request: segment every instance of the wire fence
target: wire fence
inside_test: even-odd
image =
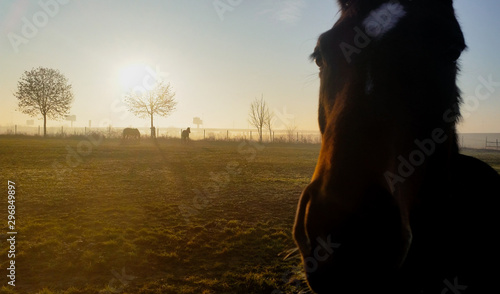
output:
[[[500,149],[499,139],[497,139],[493,141],[489,141],[487,137],[486,139],[485,146],[486,149],[490,148],[494,148],[498,150]]]
[[[464,148],[483,149],[496,149],[500,150],[500,133],[466,133],[464,134],[459,134],[459,141],[460,147]]]
[[[206,128],[191,128],[190,139],[195,140],[207,140],[218,141],[222,140],[231,141],[248,140],[259,141],[259,135],[256,129],[228,129]],[[321,143],[321,135],[319,131],[296,130],[272,130],[274,131],[263,131],[263,141],[268,142],[285,142],[317,144]],[[107,138],[121,138],[123,133],[123,127],[78,127],[60,126],[58,127],[47,127],[47,135],[63,137],[72,136],[83,136],[93,134],[99,134]],[[461,133],[459,136],[459,145],[464,148],[485,149],[496,149],[500,150],[500,133]],[[43,126],[10,125],[8,126],[0,126],[0,134],[38,136],[43,136]],[[181,138],[181,134],[184,129],[178,128],[164,128],[160,127],[156,129],[156,136],[160,138]],[[138,128],[143,138],[150,137],[150,129],[146,127]]]
[[[190,139],[195,140],[203,140],[222,141],[220,140],[232,141],[249,140],[258,141],[260,137],[256,129],[227,129],[205,128],[191,128]],[[122,138],[124,127],[73,127],[61,126],[59,127],[47,127],[46,131],[48,136],[66,137],[71,136],[84,136],[92,134],[98,134],[108,138]],[[262,140],[266,142],[285,142],[318,144],[321,143],[321,135],[319,131],[288,130],[275,130],[271,131],[263,132]],[[0,134],[38,136],[43,136],[44,131],[42,126],[28,126],[13,125],[9,126],[0,126]],[[159,127],[155,129],[156,137],[161,138],[181,138],[181,134],[184,129],[178,128],[163,128]],[[142,138],[146,138],[151,136],[150,128],[138,128]]]

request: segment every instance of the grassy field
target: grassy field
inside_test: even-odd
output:
[[[487,163],[491,166],[498,172],[500,173],[500,151],[496,150],[489,150],[473,149],[463,149],[462,152],[463,154],[475,157],[482,160]]]
[[[7,179],[16,182],[16,287],[7,286],[7,277],[2,273],[3,293],[274,293],[296,293],[298,283],[288,283],[298,265],[298,259],[283,261],[283,253],[294,247],[291,232],[298,197],[312,175],[319,145],[264,145],[236,142],[192,142],[187,147],[178,141],[160,141],[158,146],[144,140],[139,144],[120,144],[119,140],[98,141],[85,138],[44,140],[30,137],[0,137],[0,165],[2,172],[2,194],[7,194]],[[2,241],[0,251],[1,268],[8,268],[7,245]],[[4,208],[1,213],[3,240],[7,239],[7,214]],[[7,205],[7,196],[3,201]]]
[[[2,274],[0,293],[297,293],[305,287],[296,277],[299,261],[295,258],[283,260],[285,253],[294,247],[291,232],[298,197],[312,175],[319,150],[319,145],[259,145],[255,143],[198,141],[184,146],[178,141],[159,141],[157,145],[145,140],[138,144],[123,144],[118,140],[102,141],[96,138],[48,139],[2,136],[0,140],[0,163],[5,209],[0,210],[2,225],[2,240],[7,239],[7,180],[15,181],[16,190],[16,288],[7,285],[6,270]],[[465,152],[487,161],[500,171],[500,152],[465,150]],[[0,268],[8,268],[8,244],[2,241],[0,251]]]

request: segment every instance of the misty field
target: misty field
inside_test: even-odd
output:
[[[123,144],[118,140],[90,140],[85,137],[70,139],[45,139],[30,137],[0,137],[0,161],[5,209],[1,212],[3,241],[7,238],[7,180],[16,182],[16,287],[7,286],[6,270],[2,273],[1,293],[282,293],[296,293],[301,282],[293,280],[300,259],[283,260],[286,251],[294,247],[291,232],[298,197],[312,175],[319,149],[319,145],[260,145],[256,143],[193,141],[185,146],[179,140],[161,141],[156,145],[147,140]],[[8,268],[8,244],[2,241],[0,251],[1,268]]]
[[[0,141],[0,164],[5,208],[1,212],[3,240],[7,239],[7,180],[15,182],[16,287],[8,286],[7,270],[3,270],[0,293],[282,293],[297,293],[305,287],[297,277],[299,259],[295,257],[284,260],[287,251],[294,248],[291,232],[298,197],[312,175],[320,145],[271,144],[265,145],[249,142],[194,141],[186,145],[177,140],[160,140],[155,144],[148,140],[124,143],[119,140],[105,140],[89,137],[76,137],[71,139],[1,136]],[[500,152],[466,150],[465,153],[472,154],[490,163],[500,172]],[[5,269],[9,266],[7,242],[1,241],[0,268]]]

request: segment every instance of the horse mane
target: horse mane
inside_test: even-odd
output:
[[[378,6],[389,1],[385,0],[371,0],[370,3],[367,3],[367,1],[361,0],[338,0],[339,6],[341,7],[341,11],[348,14],[357,15],[367,13],[371,11],[372,7]],[[369,4],[371,4],[370,5],[369,9],[367,4]]]
[[[365,0],[337,0],[342,12],[344,13],[356,15],[364,14],[370,12],[372,8],[380,5],[384,3],[392,2],[405,4],[407,3],[418,2],[422,0],[370,0],[369,2]],[[433,0],[429,3],[436,3],[440,1],[448,5],[452,5],[454,0]],[[370,6],[366,5],[370,3]]]

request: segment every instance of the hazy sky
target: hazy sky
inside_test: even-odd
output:
[[[110,122],[114,126],[148,127],[149,120],[136,118],[124,110],[122,98],[128,87],[145,87],[157,77],[170,82],[176,94],[177,109],[170,117],[157,119],[156,125],[160,127],[182,127],[193,126],[192,119],[196,116],[202,117],[207,128],[247,128],[248,109],[252,100],[263,95],[279,118],[276,123],[277,128],[293,121],[301,129],[316,130],[317,124],[316,115],[319,83],[316,65],[308,60],[319,35],[332,26],[337,16],[336,1],[274,0],[191,0],[147,1],[128,0],[90,1],[48,0],[36,1],[20,0],[12,1],[0,0],[0,125],[17,124],[24,125],[30,117],[17,111],[17,100],[13,95],[23,71],[41,66],[59,69],[73,86],[75,98],[71,111],[78,118],[74,126],[87,126],[90,119],[93,126]],[[492,94],[485,100],[476,99],[480,79],[500,82],[499,0],[457,0],[455,5],[469,48],[462,58],[462,70],[459,83],[469,104],[459,130],[463,132],[500,132],[500,84],[480,89],[479,94]],[[66,121],[48,121],[49,126],[68,125]]]

